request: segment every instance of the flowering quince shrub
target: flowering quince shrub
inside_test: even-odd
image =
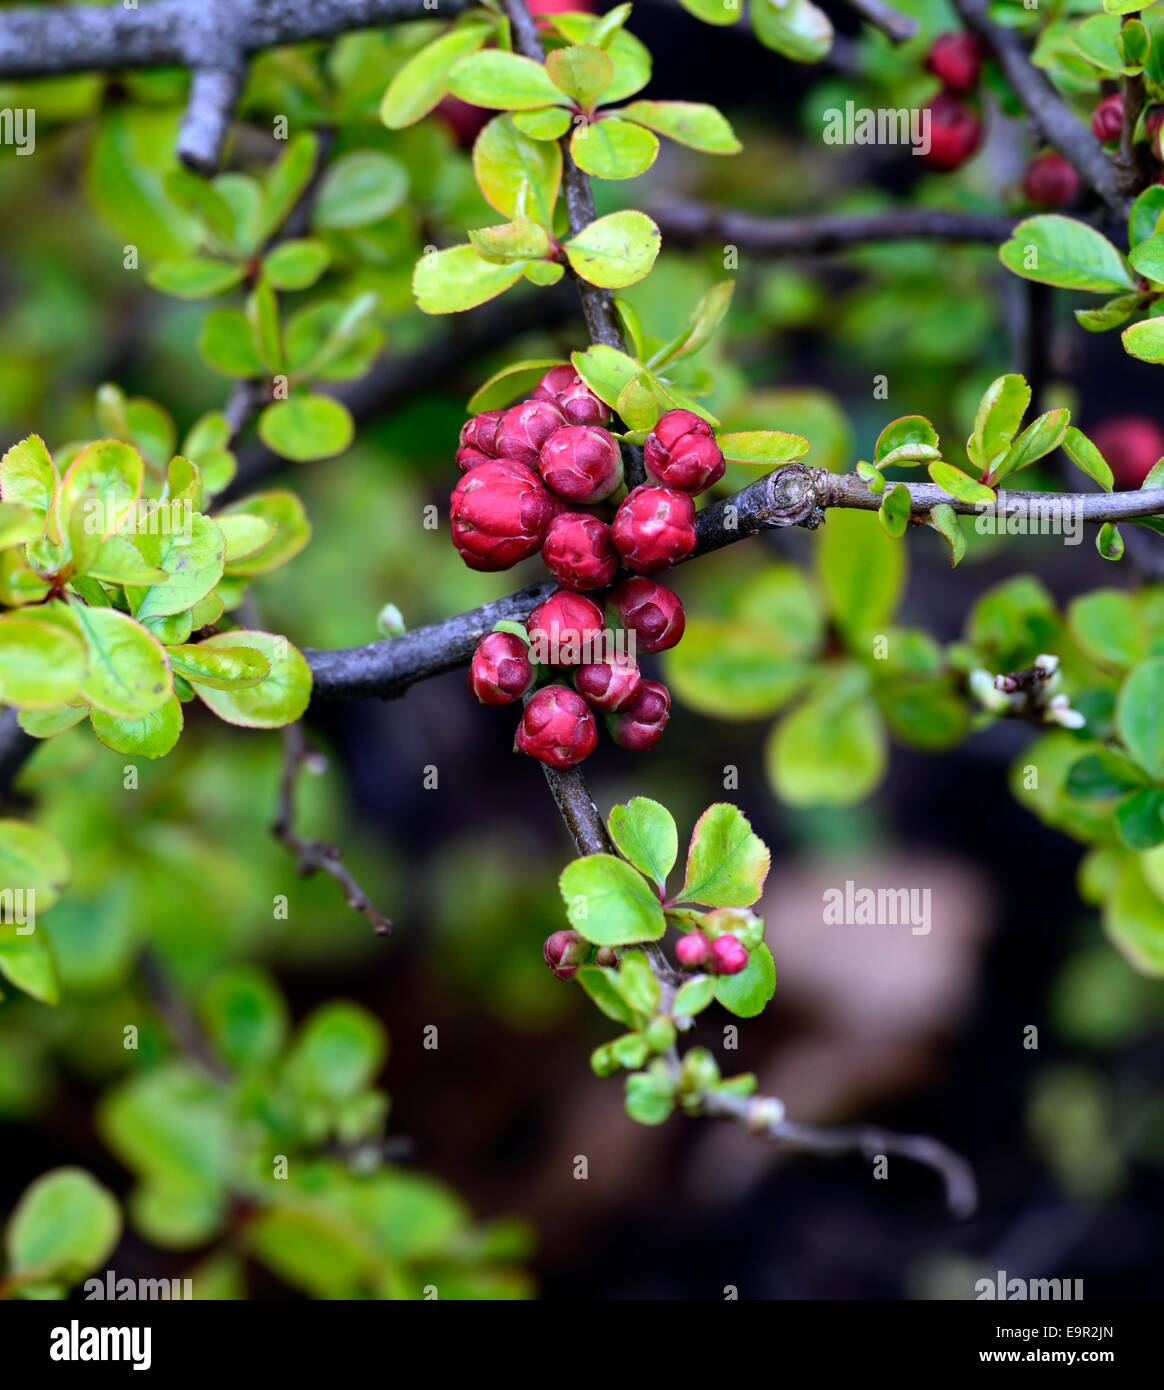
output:
[[[973,582],[975,560],[1031,529],[1094,525],[1097,554],[1116,565],[1164,532],[1164,429],[1148,412],[1090,424],[1091,404],[1048,384],[1037,285],[1101,298],[1074,309],[1073,332],[1119,330],[1131,358],[1164,364],[1164,16],[1112,0],[1061,13],[1013,6],[1003,30],[978,0],[956,0],[959,30],[890,13],[843,64],[850,98],[924,116],[915,205],[781,220],[680,206],[638,192],[679,158],[756,202],[756,169],[779,168],[787,204],[818,184],[788,142],[748,149],[716,106],[652,89],[652,58],[623,3],[604,13],[490,0],[451,17],[402,4],[413,25],[328,33],[306,0],[242,39],[251,72],[237,106],[203,111],[209,88],[134,46],[36,92],[46,130],[86,125],[85,196],[166,319],[148,346],[201,402],[207,371],[227,398],[209,410],[94,383],[83,322],[51,345],[67,362],[45,391],[22,394],[24,345],[0,325],[0,408],[17,420],[42,414],[40,432],[14,428],[0,459],[0,947],[0,1105],[31,1114],[30,1085],[61,1052],[100,1087],[95,1130],[133,1182],[125,1209],[84,1170],[58,1167],[31,1183],[8,1219],[0,1297],[60,1298],[104,1265],[126,1225],[158,1249],[194,1252],[203,1297],[245,1297],[249,1262],[285,1285],[319,1298],[527,1297],[529,1240],[519,1221],[480,1226],[448,1188],[391,1163],[382,1022],[350,1001],[322,1003],[297,1024],[273,974],[240,961],[282,944],[260,930],[292,869],[307,879],[295,949],[332,940],[337,893],[384,935],[391,927],[338,848],[296,829],[297,774],[320,769],[299,725],[314,700],[397,696],[422,679],[464,666],[474,699],[510,709],[497,737],[540,764],[575,844],[542,958],[620,1030],[592,1054],[598,1075],[624,1074],[628,1115],[654,1126],[680,1108],[785,1140],[783,1105],[688,1044],[709,1009],[755,1018],[777,987],[759,904],[770,854],[739,808],[716,800],[695,823],[678,887],[679,832],[669,810],[642,794],[600,816],[579,770],[606,732],[618,761],[657,748],[678,705],[710,720],[764,721],[757,775],[788,808],[845,808],[871,797],[886,776],[892,742],[942,755],[1005,719],[1031,728],[1009,779],[1018,802],[1084,847],[1078,887],[1117,950],[1144,976],[1164,976],[1164,593],[1158,568],[1058,600],[1034,574],[983,582],[939,639],[907,605],[908,567],[935,553]],[[680,0],[707,25],[739,23],[779,60],[812,66],[832,50],[833,23],[812,0]],[[819,331],[856,374],[890,356],[895,379],[849,420],[824,389],[770,384],[772,343]],[[381,399],[401,409],[469,355],[467,418],[431,439],[419,412],[388,468],[356,430]],[[668,572],[767,531],[816,532],[805,548],[756,558],[680,602]],[[834,249],[906,240],[822,288],[802,269],[755,272],[738,257]],[[298,584],[314,525],[296,491],[257,484],[282,464],[312,465],[339,457],[313,499],[315,532],[343,553]],[[281,773],[252,740],[220,759],[190,739],[204,711],[226,724],[283,734]],[[1022,372],[997,349],[992,277],[1031,296]],[[983,173],[997,123],[1029,113],[1037,136],[1005,188]],[[150,779],[147,802],[111,813],[90,757],[105,748]],[[80,1035],[132,1007],[150,1014],[141,1064]],[[974,1205],[956,1156],[926,1141],[955,1212]],[[447,531],[424,550],[399,517],[437,509],[448,490]],[[275,784],[280,794],[270,863],[246,854]],[[446,915],[480,925],[490,877]],[[409,628],[404,610],[439,604],[439,622]],[[190,146],[239,119],[236,145]],[[479,341],[452,317],[487,305]],[[504,596],[495,576],[520,566],[526,587]],[[436,480],[415,462],[430,444],[442,463]],[[990,243],[988,274],[961,242]],[[60,1031],[23,1021],[59,1008]]]

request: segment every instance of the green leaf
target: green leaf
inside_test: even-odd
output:
[[[571,138],[571,154],[580,168],[595,177],[610,180],[633,178],[645,173],[654,163],[659,147],[658,138],[644,127],[613,117],[578,123]]]
[[[476,106],[505,110],[529,109],[562,102],[562,93],[552,80],[543,65],[528,58],[499,50],[488,50],[461,58],[451,69],[448,80],[449,90],[456,96]]]
[[[512,114],[512,122],[518,131],[536,141],[559,140],[571,127],[574,121],[571,112],[563,107],[547,106]]]
[[[976,415],[974,432],[968,445],[968,452],[972,462],[984,470],[991,468],[999,457],[1008,450],[1030,403],[1031,389],[1023,377],[1017,374],[1006,374],[995,379],[982,397]]]
[[[908,526],[911,512],[911,496],[908,488],[900,482],[885,494],[878,513],[880,523],[887,534],[895,539],[900,539],[904,534]]]
[[[253,495],[229,506],[223,515],[230,516],[244,515],[258,518],[274,527],[274,534],[260,549],[241,560],[233,560],[228,567],[231,575],[248,576],[269,572],[284,565],[304,548],[310,538],[311,528],[301,501],[295,494],[285,490],[273,490]]]
[[[348,448],[354,436],[354,422],[346,406],[335,398],[313,393],[301,393],[273,403],[265,408],[259,417],[258,432],[264,443],[277,454],[297,462],[307,462],[338,455]]]
[[[1149,850],[1164,841],[1164,789],[1153,787],[1138,791],[1120,803],[1116,809],[1116,824],[1119,838],[1128,848],[1138,851]]]
[[[1099,232],[1081,222],[1055,213],[1024,220],[1015,227],[1009,240],[999,248],[999,257],[1009,270],[1025,278],[1063,288],[1108,293],[1135,290],[1135,282],[1117,248]]]
[[[544,258],[552,253],[552,245],[549,233],[537,223],[527,217],[497,226],[469,231],[470,241],[477,253],[489,261],[500,263]]]
[[[318,151],[318,140],[314,134],[307,132],[293,137],[282,155],[268,171],[263,182],[262,211],[258,233],[258,241],[263,242],[280,229],[309,183],[315,168]],[[218,181],[216,187],[223,188]]]
[[[176,696],[171,695],[168,701],[157,710],[138,720],[120,719],[95,708],[90,711],[91,724],[97,738],[108,747],[127,756],[154,759],[168,754],[177,743],[185,723],[181,705]]]
[[[559,885],[571,926],[593,944],[616,946],[657,939],[663,935],[665,927],[662,907],[642,875],[624,861],[610,854],[588,855],[569,864],[560,876]]]
[[[474,394],[466,405],[467,413],[474,414],[487,410],[509,406],[512,402],[529,393],[545,373],[552,367],[564,364],[561,358],[538,358],[524,360],[505,366],[487,380]]]
[[[993,467],[991,477],[996,484],[1011,474],[1018,471],[1048,454],[1063,443],[1070,421],[1070,411],[1062,408],[1044,413],[1035,419],[1012,444],[1000,462]]]
[[[1158,317],[1143,320],[1132,325],[1122,332],[1122,340],[1124,347],[1128,354],[1141,360],[1154,363],[1164,362],[1164,318]]]
[[[182,1194],[205,1193],[219,1188],[225,1180],[232,1157],[232,1137],[222,1087],[188,1062],[170,1061],[141,1072],[105,1094],[98,1109],[98,1127],[109,1148],[124,1164],[148,1182],[154,1182]]]
[[[1151,185],[1137,196],[1130,209],[1128,227],[1129,245],[1133,247],[1144,240],[1155,235],[1161,217],[1164,213],[1164,187],[1157,185]]]
[[[313,226],[330,230],[348,230],[363,227],[387,217],[403,205],[409,190],[409,173],[399,161],[380,151],[367,149],[353,152],[330,165],[321,181],[312,216]]]
[[[770,864],[770,854],[763,842],[752,830],[749,821],[736,807],[727,803],[716,803],[706,810],[697,823],[689,848],[685,882],[675,900],[713,907],[749,905],[759,899]]]
[[[638,950],[623,953],[619,963],[619,988],[629,1005],[641,1016],[648,1017],[657,1011],[661,997],[661,987],[644,954]]]
[[[273,287],[266,278],[260,278],[247,300],[246,315],[252,327],[255,344],[266,367],[273,372],[282,372],[285,364],[285,358],[280,325],[278,304]]]
[[[629,1027],[635,1026],[635,1014],[625,999],[619,986],[617,972],[612,969],[595,965],[579,966],[575,979],[604,1015]]]
[[[84,573],[107,583],[123,585],[147,585],[164,583],[167,578],[165,571],[149,564],[137,546],[123,536],[116,535],[105,538],[100,544],[93,559],[84,566]]]
[[[263,263],[264,273],[276,290],[294,291],[310,288],[326,270],[331,258],[330,251],[323,243],[311,238],[283,241],[267,255]]]
[[[694,709],[717,718],[748,719],[774,714],[801,690],[809,678],[810,668],[777,632],[755,623],[691,615],[687,618],[683,641],[663,655],[665,680],[678,698]]]
[[[882,629],[895,611],[904,585],[905,551],[884,534],[874,517],[855,511],[834,510],[823,529],[818,545],[818,567],[832,615],[850,640]]]
[[[1164,780],[1164,658],[1155,658],[1139,665],[1130,673],[1119,693],[1116,706],[1116,726],[1125,747],[1154,780]]]
[[[235,241],[235,223],[231,208],[213,184],[181,165],[169,171],[164,178],[164,185],[167,196],[180,207],[199,218],[225,248],[243,250]]]
[[[90,658],[89,669],[80,686],[80,691],[96,709],[126,720],[141,719],[166,704],[172,693],[172,675],[165,651],[140,623],[112,608],[93,607],[73,602],[71,610],[87,640]]]
[[[675,821],[666,808],[654,801],[641,796],[612,808],[608,821],[611,836],[620,853],[637,869],[662,889],[679,851]]]
[[[493,22],[490,16],[488,22],[460,25],[424,47],[399,70],[385,93],[380,106],[380,120],[391,129],[401,129],[416,122],[435,108],[447,93],[449,72],[461,58],[482,48],[493,30]]]
[[[956,499],[976,505],[988,504],[994,500],[995,495],[992,488],[976,481],[961,469],[948,463],[939,461],[928,465],[928,471],[933,482]]]
[[[243,965],[228,968],[217,974],[203,992],[198,1006],[201,1019],[219,1054],[234,1068],[248,1068],[272,1062],[280,1055],[287,1037],[289,1021],[287,1008],[282,995],[266,972],[254,966]]]
[[[776,972],[773,958],[766,944],[762,943],[750,953],[748,963],[744,970],[734,975],[720,977],[715,987],[715,998],[727,1010],[739,1017],[750,1018],[760,1014],[774,994],[776,985]]]
[[[929,420],[920,416],[906,416],[893,421],[884,427],[876,442],[873,463],[879,469],[894,465],[906,466],[940,459],[939,436]]]
[[[7,1229],[6,1244],[10,1274],[38,1280],[59,1280],[71,1286],[104,1263],[116,1245],[121,1233],[121,1215],[115,1198],[87,1172],[77,1167],[61,1167],[42,1175],[25,1190],[11,1216]]]
[[[622,288],[643,279],[649,272],[658,253],[660,236],[658,227],[648,216],[634,209],[609,214],[591,223],[566,243],[564,248],[572,268],[583,278],[604,288]]]
[[[167,650],[173,669],[192,683],[225,690],[242,689],[256,685],[270,674],[269,662],[263,653],[242,645],[227,648],[207,647],[205,642],[193,645],[174,645]]]
[[[257,683],[244,688],[217,689],[203,682],[195,687],[197,695],[218,717],[226,722],[247,727],[276,728],[293,722],[303,714],[310,699],[312,683],[311,671],[301,653],[284,637],[265,632],[249,630],[233,630],[215,634],[198,644],[204,662],[208,651],[227,650],[236,660],[238,648],[256,649],[268,661],[269,673]]]
[[[188,253],[199,238],[197,221],[165,196],[164,179],[176,166],[174,152],[180,115],[177,108],[146,110],[137,101],[108,104],[101,113],[85,171],[88,197],[101,215],[146,257],[174,257]]]
[[[668,1118],[673,1108],[673,1100],[670,1094],[664,1093],[654,1079],[645,1072],[634,1072],[626,1078],[626,1107],[628,1115],[638,1123],[653,1125],[661,1124]]]
[[[180,260],[160,263],[147,273],[147,281],[155,289],[179,298],[194,300],[219,295],[241,283],[245,275],[245,264],[205,257],[190,257]]]
[[[1130,595],[1120,590],[1110,589],[1097,589],[1073,599],[1068,610],[1068,623],[1072,635],[1092,658],[1102,663],[1122,668],[1133,666],[1146,655],[1146,636],[1138,607]]]
[[[482,193],[489,204],[507,217],[529,216],[550,228],[562,178],[562,152],[557,144],[532,139],[518,130],[510,116],[502,115],[491,120],[480,132],[473,148],[474,171]]]
[[[39,827],[14,819],[0,819],[0,883],[5,887],[17,887],[34,894],[38,910],[46,911],[56,903],[73,875],[67,852],[52,835]]]
[[[1164,235],[1156,234],[1143,240],[1133,247],[1129,254],[1128,259],[1133,268],[1140,274],[1148,279],[1157,283],[1164,283]]]
[[[671,1010],[672,1016],[676,1018],[694,1016],[707,1007],[716,995],[717,981],[715,977],[704,975],[688,981],[676,993]]]
[[[708,343],[726,316],[734,292],[735,281],[721,281],[703,295],[679,334],[651,357],[650,366],[657,369],[678,358],[695,355]]]
[[[470,244],[423,255],[417,263],[412,280],[413,292],[418,306],[424,313],[439,314],[457,312],[472,308],[501,294],[522,278],[522,264],[501,264],[484,259]]]
[[[42,930],[33,930],[31,934],[18,934],[23,930],[14,923],[0,922],[0,976],[41,1003],[54,1007],[60,1000],[60,986],[57,966],[46,933]],[[37,909],[42,907],[38,900]]]
[[[726,460],[762,466],[793,461],[803,457],[808,451],[810,442],[801,435],[775,430],[756,430],[716,434],[717,441]]]
[[[1100,528],[1096,538],[1096,545],[1098,553],[1104,558],[1111,561],[1117,561],[1122,558],[1124,551],[1124,543],[1117,527],[1109,522],[1105,522]]]
[[[1103,909],[1103,923],[1106,934],[1139,973],[1158,977],[1164,975],[1164,903],[1153,891],[1144,874],[1141,857],[1129,854],[1124,858],[1113,892],[1105,898]]]
[[[603,49],[589,45],[572,45],[565,48],[552,50],[546,56],[545,69],[554,86],[572,100],[584,111],[591,110],[601,95],[610,87],[614,77],[614,63]]]
[[[860,801],[879,784],[885,772],[887,757],[885,729],[875,704],[867,699],[851,699],[838,704],[826,688],[806,700],[775,726],[766,743],[766,764],[770,781],[778,796],[794,806],[841,806]]]
[[[592,391],[612,409],[616,407],[621,394],[628,384],[638,376],[641,370],[639,364],[623,351],[601,344],[597,344],[584,351],[577,351],[571,354],[572,365]]]
[[[833,26],[827,15],[810,0],[750,0],[749,13],[754,32],[761,44],[796,62],[816,63],[830,51],[833,39]]]
[[[224,562],[229,569],[238,560],[255,555],[273,538],[276,528],[273,523],[259,517],[245,514],[227,515],[219,514],[214,521],[223,535],[225,543]]]
[[[1144,773],[1129,759],[1114,749],[1102,747],[1096,753],[1085,756],[1072,765],[1064,785],[1068,796],[1082,800],[1109,799],[1144,786]]]
[[[615,73],[613,81],[604,94],[604,101],[607,105],[626,99],[646,86],[651,76],[651,55],[642,42],[619,26],[614,32],[603,27],[611,23],[615,11],[600,18],[577,12],[570,12],[547,16],[557,32],[572,43],[587,43],[604,48],[614,63]]]
[[[0,698],[9,704],[32,709],[50,708],[76,696],[88,669],[88,654],[80,636],[65,626],[41,620],[36,609],[26,613],[21,610],[0,616]]]
[[[0,460],[0,497],[7,503],[24,505],[43,513],[50,507],[58,482],[57,471],[42,440],[35,434],[9,447]]]
[[[349,301],[331,300],[316,303],[292,316],[287,331],[287,354],[293,371],[300,380],[310,377],[314,380],[347,380],[364,375],[382,346],[383,337],[373,318],[380,299],[376,291],[366,291]]]
[[[1064,451],[1080,470],[1098,484],[1105,491],[1112,492],[1114,485],[1114,478],[1111,470],[1098,449],[1090,439],[1074,426],[1070,426],[1065,433],[1062,446]]]
[[[79,452],[63,477],[55,499],[55,520],[61,535],[68,535],[70,517],[76,512],[87,516],[86,505],[98,504],[98,519],[103,523],[97,531],[99,535],[110,535],[123,511],[140,498],[144,479],[144,464],[137,450],[120,441],[104,440],[91,443]]]
[[[684,8],[701,20],[711,25],[724,26],[736,24],[742,17],[742,7],[739,3],[730,5],[723,0],[679,0]]]
[[[965,555],[967,548],[967,539],[959,517],[949,504],[942,503],[932,509],[927,524],[939,532],[951,547],[951,567],[955,567]]]
[[[373,1082],[385,1059],[387,1044],[382,1026],[372,1013],[354,1003],[339,1001],[320,1005],[301,1026],[287,1061],[287,1076],[307,1095],[334,1100],[345,1100],[357,1095]]]
[[[257,348],[252,324],[244,314],[236,310],[217,310],[207,316],[203,323],[197,342],[198,350],[211,369],[230,378],[253,379],[266,375],[266,366]]]
[[[738,153],[742,148],[727,119],[713,106],[701,103],[670,101],[665,102],[637,101],[621,109],[620,114],[624,120],[636,122],[689,147],[711,154],[728,155]]]
[[[211,519],[199,513],[193,513],[188,535],[178,530],[147,532],[138,536],[138,547],[147,562],[167,574],[165,581],[146,587],[129,586],[126,595],[138,620],[183,612],[211,591],[223,576],[225,561],[225,538]]]
[[[1074,313],[1077,321],[1088,332],[1102,332],[1118,326],[1123,323],[1138,309],[1148,302],[1149,296],[1140,292],[1117,296],[1098,308],[1090,309],[1076,309]]]

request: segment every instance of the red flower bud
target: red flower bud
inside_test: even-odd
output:
[[[676,945],[676,955],[681,965],[688,970],[696,968],[707,960],[711,952],[711,943],[702,931],[695,929],[683,935]]]
[[[469,668],[468,683],[470,691],[481,703],[492,706],[509,704],[523,696],[533,684],[534,674],[526,643],[516,634],[500,631],[487,634],[478,644]]]
[[[609,526],[598,518],[587,514],[566,511],[554,518],[548,528],[542,550],[542,558],[547,568],[560,585],[573,590],[590,590],[603,588],[610,584],[618,567],[619,559],[611,538]]]
[[[666,687],[661,682],[644,680],[638,695],[631,703],[614,713],[607,715],[607,729],[615,742],[632,751],[644,751],[654,746],[662,735],[669,718],[670,697]]]
[[[1118,139],[1122,129],[1124,109],[1122,93],[1116,92],[1102,99],[1093,110],[1090,123],[1092,131],[1099,140],[1105,143]]]
[[[943,171],[953,170],[966,161],[978,147],[982,132],[981,122],[973,109],[945,91],[937,95],[928,105],[930,132],[930,150],[921,158],[929,167]]]
[[[711,953],[713,966],[718,973],[729,975],[740,973],[748,965],[749,953],[733,934],[725,934],[716,938],[711,944]]]
[[[495,448],[497,429],[505,412],[499,408],[479,413],[465,422],[460,431],[459,444],[463,447],[473,447],[490,456],[496,456],[497,452]]]
[[[577,692],[562,685],[551,685],[538,690],[526,704],[516,734],[514,748],[558,769],[569,768],[584,760],[595,748],[597,741],[597,727],[591,709]]]
[[[566,364],[549,369],[532,393],[532,399],[546,399],[554,401],[563,412],[568,423],[572,425],[604,425],[610,420],[610,411],[604,402],[593,393],[571,365]]]
[[[1044,208],[1060,207],[1070,202],[1077,195],[1080,185],[1079,175],[1068,161],[1056,151],[1050,151],[1036,157],[1027,168],[1023,182],[1024,194],[1031,203]]]
[[[1148,114],[1145,121],[1145,132],[1151,155],[1157,160],[1164,158],[1161,147],[1160,136],[1161,129],[1164,124],[1164,107],[1154,107]]]
[[[462,474],[483,463],[491,462],[493,456],[472,445],[462,445],[456,450],[455,459]]]
[[[650,574],[666,568],[689,555],[696,545],[694,504],[687,493],[659,486],[641,485],[632,490],[620,505],[611,527],[614,545],[629,568],[641,574]]]
[[[495,459],[479,465],[463,475],[451,494],[450,513],[452,540],[469,568],[481,571],[504,570],[539,549],[554,510],[549,495],[531,468],[511,459]]]
[[[970,91],[978,82],[984,58],[982,46],[973,35],[963,32],[951,32],[940,35],[935,41],[926,60],[926,68],[943,83],[948,90],[960,94]]]
[[[1151,417],[1130,415],[1107,420],[1092,432],[1093,441],[1112,469],[1117,488],[1131,490],[1139,489],[1149,471],[1164,454],[1164,431]]]
[[[622,483],[622,458],[617,442],[606,430],[596,426],[566,426],[555,431],[542,446],[539,457],[539,467],[544,481],[552,491],[574,503],[592,503],[607,497]]]
[[[545,941],[543,947],[543,955],[547,965],[557,978],[567,980],[573,977],[579,965],[585,963],[589,953],[588,943],[577,932],[570,930],[560,930],[551,934]]]
[[[514,406],[505,412],[497,426],[494,443],[495,452],[500,457],[515,458],[532,468],[536,468],[541,447],[553,432],[566,424],[565,417],[554,401],[534,400]]]
[[[576,688],[593,708],[606,712],[618,710],[633,702],[639,696],[642,686],[642,677],[637,663],[629,657],[615,655],[610,660],[581,665],[573,674]]]
[[[531,612],[526,625],[533,649],[534,660],[551,665],[578,665],[593,655],[587,648],[599,642],[605,629],[603,614],[596,603],[577,592],[559,588]]]
[[[673,410],[662,415],[644,443],[644,464],[648,477],[658,483],[697,495],[718,481],[724,474],[724,460],[709,423],[691,411]]]
[[[648,653],[655,653],[673,648],[682,637],[685,626],[685,614],[678,596],[657,581],[641,577],[626,580],[613,589],[606,600],[616,620],[611,624],[635,631],[636,649]]]

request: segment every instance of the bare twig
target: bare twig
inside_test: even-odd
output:
[[[712,240],[763,256],[819,254],[871,243],[921,239],[933,241],[1000,244],[1008,239],[1016,221],[1007,217],[947,211],[943,209],[902,207],[864,215],[826,213],[772,217],[715,208],[693,200],[672,198],[653,206],[650,213],[667,239],[682,243]]]
[[[174,988],[162,964],[152,949],[148,947],[142,950],[138,958],[138,972],[154,1010],[168,1030],[173,1041],[184,1056],[197,1063],[212,1076],[223,1080],[229,1076],[229,1071],[214,1051],[198,1019],[185,1000]]]
[[[1122,76],[1121,87],[1123,102],[1123,113],[1121,130],[1115,164],[1122,191],[1128,195],[1134,195],[1144,184],[1144,172],[1139,160],[1134,141],[1135,130],[1145,102],[1145,87],[1142,73]],[[1123,26],[1138,18],[1138,14],[1131,13],[1124,15]]]
[[[919,29],[918,20],[897,10],[882,0],[845,0],[846,4],[870,24],[884,32],[895,43],[902,43],[914,37]]]
[[[308,762],[320,756],[308,744],[301,725],[296,723],[283,728],[284,766],[281,782],[278,818],[272,828],[273,836],[296,856],[298,874],[305,879],[318,871],[324,871],[344,889],[347,905],[366,916],[377,934],[388,935],[392,929],[391,920],[378,911],[352,874],[342,862],[341,851],[335,846],[319,841],[303,839],[294,829],[296,786],[300,772]]]

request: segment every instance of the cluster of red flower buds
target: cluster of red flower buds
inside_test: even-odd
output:
[[[731,975],[739,973],[747,967],[751,953],[763,940],[763,921],[747,908],[722,908],[706,914],[700,920],[700,925],[681,936],[676,946],[676,956],[683,968],[704,973]]]
[[[626,492],[620,444],[606,428],[611,413],[568,364],[547,371],[529,399],[506,410],[486,410],[465,423],[456,457],[463,474],[451,495],[451,538],[468,567],[486,572],[505,569],[538,551],[559,587],[529,615],[524,635],[495,630],[480,641],[469,671],[469,688],[483,704],[508,704],[527,697],[543,672],[572,676],[572,686],[560,680],[540,687],[526,702],[514,747],[559,769],[575,765],[592,752],[597,742],[595,711],[604,715],[610,736],[623,747],[643,751],[656,744],[668,720],[670,697],[662,683],[644,678],[635,655],[665,651],[681,640],[685,619],[679,599],[651,576],[687,557],[696,546],[694,497],[722,478],[725,463],[708,422],[690,411],[674,410],[662,415],[644,443],[645,483]]]
[[[922,158],[929,167],[943,171],[952,171],[968,160],[978,148],[982,138],[982,124],[975,106],[965,99],[978,84],[984,60],[983,48],[974,36],[963,31],[941,34],[932,45],[925,66],[942,84],[943,90],[928,103],[930,130],[930,148]]]

